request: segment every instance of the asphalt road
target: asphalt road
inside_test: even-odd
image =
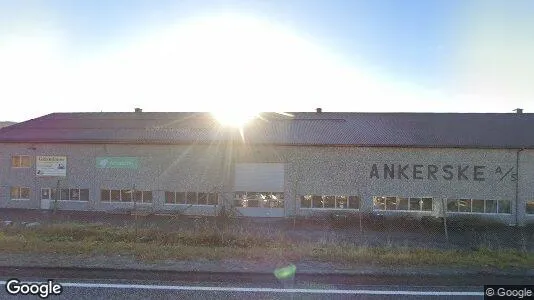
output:
[[[233,285],[177,283],[172,284],[132,283],[103,282],[73,281],[63,282],[55,281],[63,285],[63,292],[58,296],[50,296],[49,299],[478,299],[483,298],[482,287],[435,287],[371,286],[323,285],[301,283],[297,286],[290,287],[289,284],[281,284],[277,287],[262,287],[260,282],[256,287],[245,284],[235,283]],[[18,298],[37,298],[34,296],[20,296],[16,297],[8,294],[3,288],[0,294],[1,299]],[[5,281],[1,283],[5,286]],[[29,282],[34,280],[24,281]]]
[[[340,274],[298,274],[293,280],[279,281],[271,274],[215,273],[142,271],[91,269],[8,268],[0,267],[0,283],[3,287],[0,291],[0,299],[12,299],[16,298],[37,299],[37,296],[21,296],[15,297],[8,294],[5,287],[7,279],[18,278],[22,283],[37,282],[44,283],[49,279],[62,285],[62,293],[58,296],[50,296],[49,299],[483,299],[483,284],[509,283],[524,284],[533,282],[531,278],[492,277],[481,275],[467,278],[407,276],[383,276],[379,278],[371,276],[348,276]]]

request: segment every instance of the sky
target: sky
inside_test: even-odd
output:
[[[534,111],[534,21],[534,0],[445,0],[441,1],[383,0],[270,0],[227,1],[221,0],[143,0],[78,0],[0,0],[0,104],[0,121],[21,121],[54,112],[131,111],[137,106],[146,111],[212,111],[244,114],[262,111],[312,111],[319,106],[325,111],[385,112],[510,112],[517,107],[529,112]]]

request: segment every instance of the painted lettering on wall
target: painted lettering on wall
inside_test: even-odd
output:
[[[422,164],[389,164],[372,164],[369,177],[372,179],[394,179],[417,180],[441,180],[472,181],[483,182],[495,175],[497,180],[502,181],[507,178],[513,181],[517,180],[517,174],[513,172],[514,168],[508,168],[504,169],[498,166],[493,170],[484,165],[452,164],[439,165],[431,164],[426,165]]]

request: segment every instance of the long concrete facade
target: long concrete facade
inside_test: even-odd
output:
[[[534,214],[527,214],[527,203],[534,198],[534,150],[496,149],[424,148],[308,146],[262,146],[214,144],[208,145],[92,144],[4,143],[0,147],[0,208],[47,209],[105,211],[143,207],[157,212],[176,211],[194,215],[215,215],[222,206],[235,205],[235,169],[238,164],[283,164],[283,191],[255,191],[260,192],[283,192],[283,204],[273,207],[281,211],[283,216],[327,214],[334,211],[380,211],[385,214],[405,214],[417,216],[441,216],[446,210],[448,215],[462,214],[494,219],[510,225],[522,225],[534,222]],[[66,177],[44,177],[36,175],[36,156],[66,156]],[[43,206],[43,189],[88,189],[88,200],[54,200],[52,206]],[[197,204],[175,204],[168,201],[169,193],[188,191],[218,194],[216,202]],[[144,204],[133,201],[103,201],[103,190],[128,190],[151,191],[151,199]],[[98,168],[97,157],[135,157],[138,161],[136,168]],[[12,162],[14,156],[30,156],[31,165],[17,168]],[[14,197],[13,189],[19,187],[30,189],[28,197]],[[251,213],[251,216],[275,216],[271,214]],[[336,197],[322,202],[325,195]],[[264,207],[267,212],[273,208]]]

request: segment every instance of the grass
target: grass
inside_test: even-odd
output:
[[[162,231],[155,228],[144,228],[136,231],[132,228],[69,223],[63,224],[46,225],[34,228],[10,227],[0,230],[0,253],[51,253],[61,255],[85,255],[89,256],[110,255],[133,256],[142,261],[152,261],[172,259],[183,260],[206,259],[210,260],[233,259],[256,261],[298,261],[302,259],[347,264],[370,264],[388,266],[438,266],[461,267],[528,268],[534,265],[534,254],[509,249],[492,250],[484,247],[469,251],[465,250],[444,250],[385,246],[381,247],[368,247],[364,245],[343,244],[332,241],[314,242],[302,242],[289,240],[282,234],[267,236],[242,228],[233,231],[216,229],[206,226],[192,230]]]

